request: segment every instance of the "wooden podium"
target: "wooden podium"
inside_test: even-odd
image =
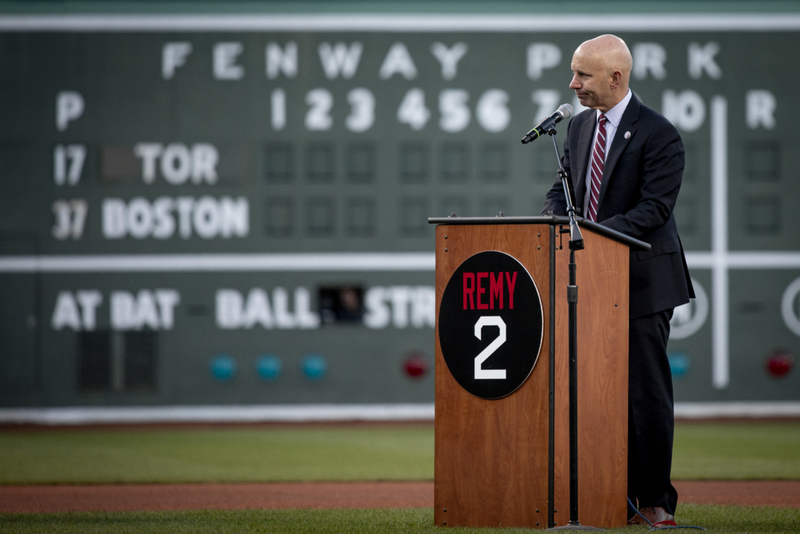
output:
[[[434,518],[437,526],[546,528],[569,523],[568,305],[567,298],[569,250],[568,218],[562,217],[523,217],[459,218],[429,218],[436,226],[435,472]],[[628,346],[629,248],[643,243],[585,220],[581,222],[586,249],[576,252],[578,299],[578,434],[579,518],[582,525],[609,528],[624,526],[627,520]],[[513,393],[494,401],[471,394],[455,379],[443,355],[440,333],[442,298],[451,277],[466,259],[485,251],[499,251],[516,259],[531,275],[542,300],[543,334],[538,358],[528,378]],[[475,354],[462,355],[471,360]]]

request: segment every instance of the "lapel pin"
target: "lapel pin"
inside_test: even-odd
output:
[[[626,139],[628,139],[632,136],[631,135],[630,131],[626,131],[624,135],[625,140]]]

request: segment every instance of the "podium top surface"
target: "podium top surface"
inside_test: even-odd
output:
[[[569,218],[565,216],[506,216],[484,217],[428,217],[428,224],[455,225],[486,225],[509,224],[536,224],[559,225],[569,225]],[[636,239],[592,221],[577,217],[578,225],[615,240],[637,250],[650,250],[651,246],[646,242]]]

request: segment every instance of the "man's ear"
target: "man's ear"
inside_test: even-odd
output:
[[[612,72],[611,83],[611,87],[612,89],[616,89],[620,87],[622,79],[622,72],[618,70],[616,70]]]

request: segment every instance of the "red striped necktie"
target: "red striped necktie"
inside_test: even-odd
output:
[[[596,221],[600,191],[603,175],[605,157],[606,135],[606,115],[600,114],[599,119],[598,130],[592,155],[590,171],[591,175],[591,186],[588,210],[588,219],[592,221]]]

